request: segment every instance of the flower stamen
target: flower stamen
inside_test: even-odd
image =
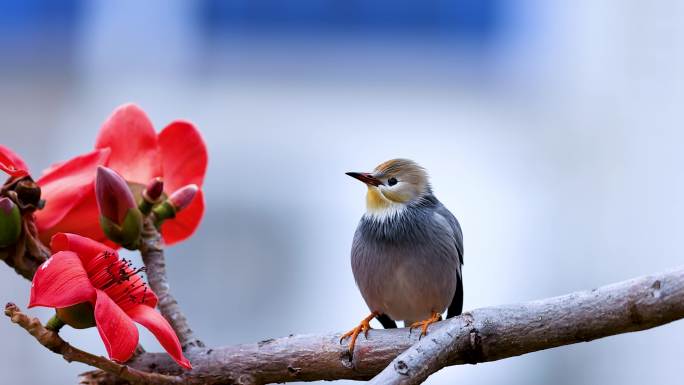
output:
[[[108,251],[104,251],[90,262],[87,270],[89,274],[91,281],[95,287],[106,292],[114,302],[123,308],[127,308],[133,305],[146,303],[144,301],[150,297],[147,295],[148,288],[141,273],[146,272],[146,267],[134,268],[132,261],[125,258],[119,259],[115,253]]]

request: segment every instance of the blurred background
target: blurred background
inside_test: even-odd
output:
[[[465,235],[465,309],[544,298],[663,270],[682,263],[681,235],[684,230],[683,126],[684,3],[677,1],[406,0],[74,1],[14,0],[0,4],[0,141],[24,156],[36,176],[50,164],[90,150],[102,121],[120,104],[133,101],[147,111],[158,130],[175,118],[191,119],[201,129],[210,150],[210,164],[205,183],[208,211],[195,237],[167,250],[171,286],[199,337],[213,345],[237,344],[296,333],[342,332],[352,327],[368,312],[351,275],[349,252],[354,229],[364,210],[365,188],[343,172],[368,170],[388,158],[409,156],[430,170],[436,194],[460,219]],[[681,383],[684,323],[678,322],[652,330],[539,352],[498,362],[448,368],[431,377],[427,384],[606,384]],[[0,321],[0,370],[5,384],[73,384],[86,366],[67,363],[34,342],[22,329]],[[4,265],[0,267],[0,300],[27,304],[30,284]],[[95,329],[79,332],[66,328],[66,338],[81,349],[106,354]],[[149,351],[160,348],[145,330],[141,341]],[[29,312],[47,319],[51,311],[37,308]]]

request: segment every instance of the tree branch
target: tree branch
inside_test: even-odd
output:
[[[103,357],[94,355],[75,348],[62,339],[56,332],[50,330],[43,326],[37,318],[31,318],[20,311],[20,310],[14,303],[8,303],[5,307],[5,315],[10,316],[11,321],[24,329],[36,339],[39,343],[55,353],[62,355],[65,360],[69,362],[76,361],[98,368],[106,372],[113,374],[130,383],[137,384],[150,384],[154,385],[171,384],[180,384],[184,382],[180,378],[173,376],[168,376],[157,373],[146,373],[136,369],[124,365],[118,364]]]
[[[595,289],[526,303],[477,309],[458,317],[432,325],[428,335],[418,342],[416,332],[410,337],[407,329],[371,330],[368,340],[359,338],[352,363],[345,346],[338,343],[340,334],[293,336],[263,341],[258,343],[207,349],[192,349],[187,356],[195,368],[182,376],[185,381],[201,380],[207,384],[234,383],[259,384],[279,382],[347,379],[366,380],[373,378],[374,384],[417,384],[444,366],[494,361],[527,353],[619,334],[652,328],[684,317],[684,266],[671,271],[629,280]],[[166,355],[159,353],[143,353],[128,364],[140,370],[180,375],[182,370]],[[96,381],[91,384],[113,384],[109,381]]]
[[[179,338],[182,348],[185,351],[191,348],[204,347],[203,343],[195,337],[184,314],[175,298],[171,295],[167,278],[165,259],[163,249],[161,245],[161,236],[153,224],[153,219],[149,217],[145,219],[140,250],[142,258],[147,270],[146,273],[150,287],[159,299],[158,307],[161,313],[169,322]]]
[[[433,333],[400,355],[369,383],[374,384],[420,384],[431,374],[447,365],[455,363],[473,363],[497,360],[553,347],[591,340],[617,334],[652,328],[684,317],[684,269],[609,285],[598,289],[512,306],[480,309],[466,315]]]

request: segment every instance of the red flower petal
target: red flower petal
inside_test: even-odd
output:
[[[107,294],[100,290],[96,290],[96,300],[94,313],[98,331],[104,343],[110,358],[115,361],[122,363],[130,359],[133,354],[138,343],[138,331],[135,325],[131,319]]]
[[[88,191],[64,218],[50,228],[42,229],[39,234],[40,239],[44,244],[48,244],[53,236],[58,233],[75,233],[94,240],[100,242],[106,243],[110,246],[115,245],[107,239],[99,223],[99,213],[95,197],[94,187],[91,186]]]
[[[28,171],[28,167],[21,157],[14,152],[6,146],[0,145],[0,159],[5,158],[9,164],[13,165],[15,168],[24,170]]]
[[[117,108],[103,125],[97,138],[95,147],[99,149],[106,148],[111,148],[111,155],[107,166],[119,172],[127,181],[145,184],[154,177],[162,176],[157,144],[157,136],[152,124],[144,111],[134,104],[127,104]]]
[[[62,251],[55,254],[41,265],[36,271],[31,289],[29,307],[42,306],[56,308],[62,308],[85,302],[91,302],[95,296],[95,291],[77,254],[70,251]]]
[[[190,205],[184,209],[180,211],[174,219],[164,221],[161,227],[161,232],[164,240],[167,245],[171,245],[189,237],[194,233],[202,219],[205,205],[202,191],[199,190]]]
[[[76,207],[82,203],[82,199],[93,192],[93,183],[97,166],[106,162],[110,151],[106,149],[94,151],[90,153],[76,157],[53,169],[47,174],[43,175],[37,182],[41,188],[42,197],[46,200],[46,207],[36,212],[36,223],[40,232],[48,230],[64,219]],[[98,221],[97,214],[92,220]]]
[[[187,369],[193,369],[190,363],[184,356],[177,336],[167,320],[159,313],[149,306],[139,305],[125,311],[136,322],[142,325],[150,331],[157,339],[169,355],[181,366]]]
[[[27,166],[23,160],[15,153],[7,147],[0,145],[0,170],[1,170],[13,177],[16,177],[29,175]]]
[[[174,121],[160,132],[158,140],[164,179],[164,187],[166,192],[173,192],[186,185],[191,184],[202,186],[207,167],[208,159],[206,145],[199,132],[192,123],[184,121]]]
[[[43,170],[42,174],[45,175],[52,172],[56,169],[60,167],[68,161],[59,161],[52,164],[47,168]]]
[[[161,153],[162,164],[164,175],[164,187],[167,192],[172,192],[188,184],[202,185],[206,171],[208,160],[206,145],[199,132],[192,123],[184,121],[174,121],[164,128],[159,135],[159,149]],[[199,191],[190,206],[180,211],[176,218],[164,222],[161,229],[165,242],[170,245],[186,239],[192,235],[201,221],[204,211],[203,193]]]
[[[80,235],[68,233],[58,233],[52,237],[50,244],[52,251],[56,252],[65,250],[72,251],[78,254],[84,266],[88,264],[93,258],[106,251],[116,253],[113,249],[103,244]]]

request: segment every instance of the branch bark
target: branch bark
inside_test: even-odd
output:
[[[181,310],[179,304],[170,292],[166,271],[166,266],[164,254],[161,244],[161,236],[153,224],[153,219],[149,217],[145,219],[140,250],[143,261],[146,267],[146,273],[150,287],[159,299],[158,307],[162,315],[168,320],[178,337],[184,351],[194,348],[205,347],[201,340],[195,337],[184,314]]]
[[[98,368],[108,373],[113,374],[130,383],[137,384],[149,384],[153,385],[170,384],[179,384],[183,383],[181,379],[177,377],[164,375],[157,373],[147,373],[109,360],[103,357],[94,355],[81,350],[74,347],[65,341],[55,332],[50,330],[43,326],[37,318],[32,318],[21,312],[19,308],[13,303],[8,303],[5,307],[5,315],[9,316],[11,321],[24,329],[36,339],[39,343],[55,353],[62,355],[65,360],[69,362],[76,361]]]
[[[526,303],[477,309],[452,319],[435,324],[421,341],[417,341],[417,332],[410,336],[407,329],[372,330],[367,340],[360,338],[357,344],[354,359],[350,362],[346,346],[339,343],[340,334],[292,336],[249,344],[216,348],[192,349],[187,356],[194,366],[192,371],[183,374],[175,363],[163,353],[143,353],[128,364],[140,370],[179,375],[188,383],[200,379],[207,384],[236,383],[241,384],[261,384],[279,382],[347,379],[366,380],[373,378],[374,384],[418,384],[431,374],[445,366],[493,361],[559,346],[588,341],[617,334],[649,329],[684,317],[684,266],[674,270],[621,282],[596,289]],[[111,381],[95,381],[91,384],[111,384]]]

